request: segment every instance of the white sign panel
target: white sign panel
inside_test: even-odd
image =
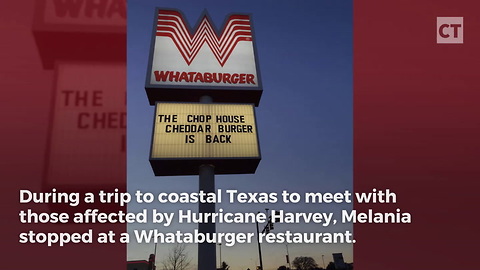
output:
[[[231,15],[219,33],[207,15],[202,18],[194,30],[190,29],[180,12],[171,10],[158,10],[157,24],[155,34],[154,47],[150,80],[150,85],[169,85],[223,87],[237,86],[254,88],[258,87],[259,82],[257,74],[250,16],[246,15]]]

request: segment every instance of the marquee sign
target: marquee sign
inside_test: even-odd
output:
[[[155,175],[181,175],[198,174],[198,167],[206,163],[214,165],[217,174],[254,173],[260,160],[260,154],[254,109],[253,104],[213,104],[191,103],[156,103],[150,159]]]
[[[207,13],[203,15],[195,27],[191,28],[180,11],[172,10],[157,9],[155,15],[150,55],[145,88],[151,105],[158,101],[188,101],[197,102],[201,96],[208,95],[216,102],[252,103],[258,106],[262,91],[262,87],[260,78],[251,17],[247,15],[236,14],[228,16],[221,31],[216,29]]]

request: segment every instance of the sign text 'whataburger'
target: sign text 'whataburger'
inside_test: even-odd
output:
[[[207,13],[203,14],[195,27],[191,28],[180,11],[172,10],[157,9],[156,13],[147,75],[145,88],[151,104],[158,100],[193,101],[204,95],[209,95],[216,102],[252,103],[258,106],[262,90],[261,82],[258,70],[258,64],[250,15],[230,15],[220,30],[215,27]],[[173,96],[170,90],[175,89]],[[189,90],[188,94],[182,90]],[[169,91],[167,95],[164,91]]]
[[[168,71],[155,71],[154,73],[156,82],[176,82],[199,83],[217,83],[240,84],[249,84],[256,85],[255,78],[255,74],[240,74],[236,73],[232,74],[228,73],[190,72]]]

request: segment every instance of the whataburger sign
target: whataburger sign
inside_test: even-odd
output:
[[[203,14],[194,28],[190,28],[180,11],[174,10],[156,9],[155,14],[145,88],[151,105],[156,105],[149,161],[156,176],[179,175],[197,175],[201,165],[209,164],[215,166],[215,174],[236,174],[255,173],[261,158],[255,115],[255,106],[259,105],[262,89],[254,40],[251,16],[238,14],[229,15],[220,30],[216,29],[207,13]],[[213,99],[211,103],[201,103],[200,98],[207,95]]]
[[[195,27],[191,28],[180,11],[174,10],[156,9],[145,89],[146,89],[151,106],[158,100],[169,101],[188,101],[197,102],[200,97],[206,95],[211,96],[215,102],[253,103],[258,106],[262,90],[253,31],[250,15],[243,15],[237,14],[228,16],[221,30],[216,29],[207,13],[201,16]]]

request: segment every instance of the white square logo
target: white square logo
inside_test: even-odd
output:
[[[437,43],[448,44],[463,44],[463,34],[464,30],[463,21],[463,17],[437,17]]]

